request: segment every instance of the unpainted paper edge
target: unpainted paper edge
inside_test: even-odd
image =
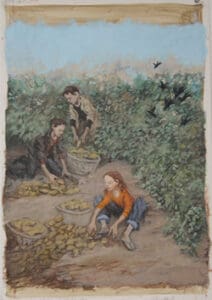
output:
[[[206,197],[208,202],[209,210],[208,222],[209,224],[209,232],[210,240],[212,240],[212,232],[211,228],[212,224],[212,187],[210,181],[212,177],[212,90],[211,86],[212,78],[212,40],[211,42],[212,34],[212,9],[210,0],[200,1],[204,4],[203,9],[203,24],[205,25],[207,34],[206,40],[207,46],[207,55],[205,77],[204,108],[206,115],[206,146],[207,152],[206,156],[207,160],[206,171]],[[5,53],[5,16],[4,7],[5,1],[1,1],[0,4],[0,79],[0,99],[1,103],[0,122],[0,138],[1,142],[0,155],[0,165],[1,169],[0,176],[0,183],[1,195],[3,194],[5,166],[5,112],[7,105],[7,75]],[[209,278],[210,284],[208,290],[202,294],[194,294],[190,293],[185,295],[177,295],[177,291],[173,294],[167,294],[164,290],[164,294],[160,294],[163,291],[159,291],[156,295],[153,290],[154,295],[144,295],[141,291],[141,294],[136,296],[109,296],[110,299],[152,299],[156,300],[163,299],[169,300],[182,299],[182,300],[186,299],[212,299],[212,289],[211,285],[212,281],[212,250],[210,246],[209,273]],[[3,278],[4,268],[4,251],[3,246],[6,240],[3,228],[3,212],[2,209],[0,214],[1,230],[1,247],[0,266],[2,270],[0,280],[0,299],[15,299],[16,298],[6,296],[6,286]],[[102,299],[105,297],[99,296],[87,296],[79,293],[77,297],[71,294],[55,292],[55,296],[49,299],[66,299],[59,295],[64,294],[70,299]],[[18,296],[18,299],[31,299],[30,295],[33,293],[33,289],[30,289],[28,296],[24,297],[23,294]],[[37,299],[44,300],[44,294],[43,293],[39,295],[37,289],[34,289],[34,293],[35,297],[42,297]],[[29,3],[29,1],[19,0],[21,1],[12,1],[13,3],[18,2],[22,5]],[[169,3],[188,3],[188,1],[172,1],[170,0]],[[49,1],[45,0],[45,4],[55,4],[56,1]],[[100,5],[101,1],[89,1]],[[40,0],[35,2],[40,5],[44,2]],[[76,1],[67,1],[71,4],[76,4]],[[160,1],[148,1],[148,3],[157,3]],[[141,0],[136,2],[142,3],[147,2]],[[124,2],[132,3],[134,1],[125,1]],[[58,0],[59,5],[62,2]],[[45,295],[46,300],[48,294]]]

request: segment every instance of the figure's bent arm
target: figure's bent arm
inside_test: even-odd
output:
[[[91,222],[89,223],[95,223],[96,221],[96,219],[98,215],[101,210],[101,209],[97,207],[97,209],[96,207],[91,218]]]
[[[56,179],[57,179],[57,176],[56,176],[48,171],[48,170],[45,164],[43,162],[41,165],[41,168],[44,174],[48,179],[48,180],[52,182]]]

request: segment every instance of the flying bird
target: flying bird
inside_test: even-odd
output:
[[[154,67],[155,70],[160,64],[161,66],[162,62],[158,61],[157,61],[153,63]]]

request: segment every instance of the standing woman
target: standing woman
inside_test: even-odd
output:
[[[94,139],[95,130],[97,126],[97,114],[96,110],[90,101],[85,97],[81,95],[79,89],[75,85],[70,85],[65,88],[63,92],[63,96],[64,96],[69,104],[70,120],[70,125],[71,125],[74,138],[74,143],[78,146],[85,144],[88,139]]]

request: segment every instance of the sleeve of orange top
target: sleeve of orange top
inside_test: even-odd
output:
[[[133,202],[134,202],[132,197],[126,190],[124,193],[124,209],[122,215],[124,215],[126,217],[128,216],[132,208],[133,204]]]
[[[104,197],[101,201],[96,207],[100,209],[102,209],[109,203],[111,199],[109,198],[111,198],[109,193],[106,193]]]

